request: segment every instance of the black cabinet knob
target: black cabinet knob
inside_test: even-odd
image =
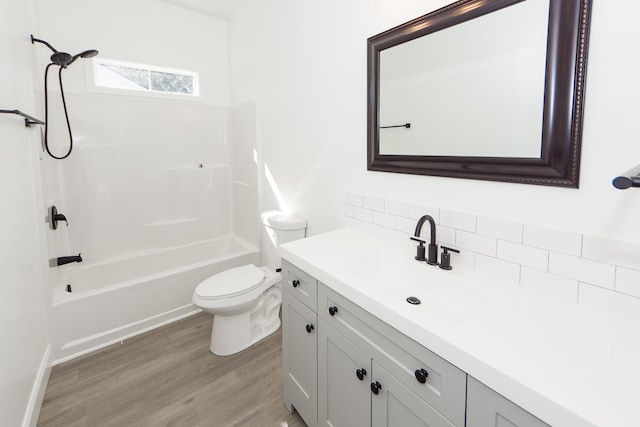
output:
[[[371,383],[371,391],[375,394],[377,395],[381,389],[382,387],[380,383],[376,381],[377,382]]]
[[[420,368],[422,369],[417,369],[415,372],[415,376],[419,383],[420,382],[422,384],[426,383],[427,378],[428,376],[428,372],[424,369]]]
[[[332,306],[328,308],[328,310],[331,316],[333,316],[338,312],[338,308],[334,306]]]
[[[365,369],[357,369],[356,371],[356,375],[358,379],[362,381],[363,380],[367,373]]]
[[[300,281],[296,279],[295,278],[292,282],[292,286],[295,288],[299,286],[300,285]]]
[[[310,333],[314,330],[314,326],[311,324],[307,324],[306,326],[306,330],[309,334]]]

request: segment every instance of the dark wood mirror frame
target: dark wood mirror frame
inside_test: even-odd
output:
[[[509,182],[578,188],[587,52],[592,0],[550,0],[543,119],[541,134],[541,158],[479,157],[392,155],[381,155],[379,149],[379,67],[380,51],[518,3],[524,0],[461,0],[428,14],[369,38],[367,47],[368,65],[368,117],[367,170]]]

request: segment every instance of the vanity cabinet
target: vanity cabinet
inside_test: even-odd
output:
[[[319,425],[336,427],[365,426],[465,426],[466,374],[345,298],[318,282],[318,313],[319,317],[318,370]]]
[[[533,415],[507,399],[469,375],[468,380],[467,423],[467,427],[548,427],[550,426]]]
[[[283,260],[283,366],[284,402],[289,411],[297,410],[309,427],[491,427],[544,427],[546,424],[456,367],[293,265]]]
[[[291,413],[295,409],[310,427],[315,425],[317,421],[317,333],[316,280],[301,270],[283,260],[282,265],[282,279],[283,297],[282,306],[283,372],[284,404]]]

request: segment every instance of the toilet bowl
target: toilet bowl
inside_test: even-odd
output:
[[[273,333],[280,327],[279,311],[282,300],[280,266],[280,259],[277,252],[278,245],[305,237],[306,221],[293,215],[286,215],[278,211],[270,211],[262,214],[265,236],[263,250],[267,265],[259,267],[251,264],[226,270],[206,279],[197,286],[193,294],[192,300],[195,305],[214,316],[211,337],[210,351],[217,355],[224,356],[233,354],[243,350]]]

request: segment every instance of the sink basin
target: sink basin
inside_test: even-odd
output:
[[[475,283],[456,277],[453,273],[428,264],[410,259],[405,259],[397,254],[376,251],[345,265],[345,272],[351,279],[359,282],[367,294],[384,302],[388,307],[408,313],[416,314],[453,325],[458,323],[491,294],[491,290]],[[419,305],[413,305],[406,301],[412,296],[421,300]]]

